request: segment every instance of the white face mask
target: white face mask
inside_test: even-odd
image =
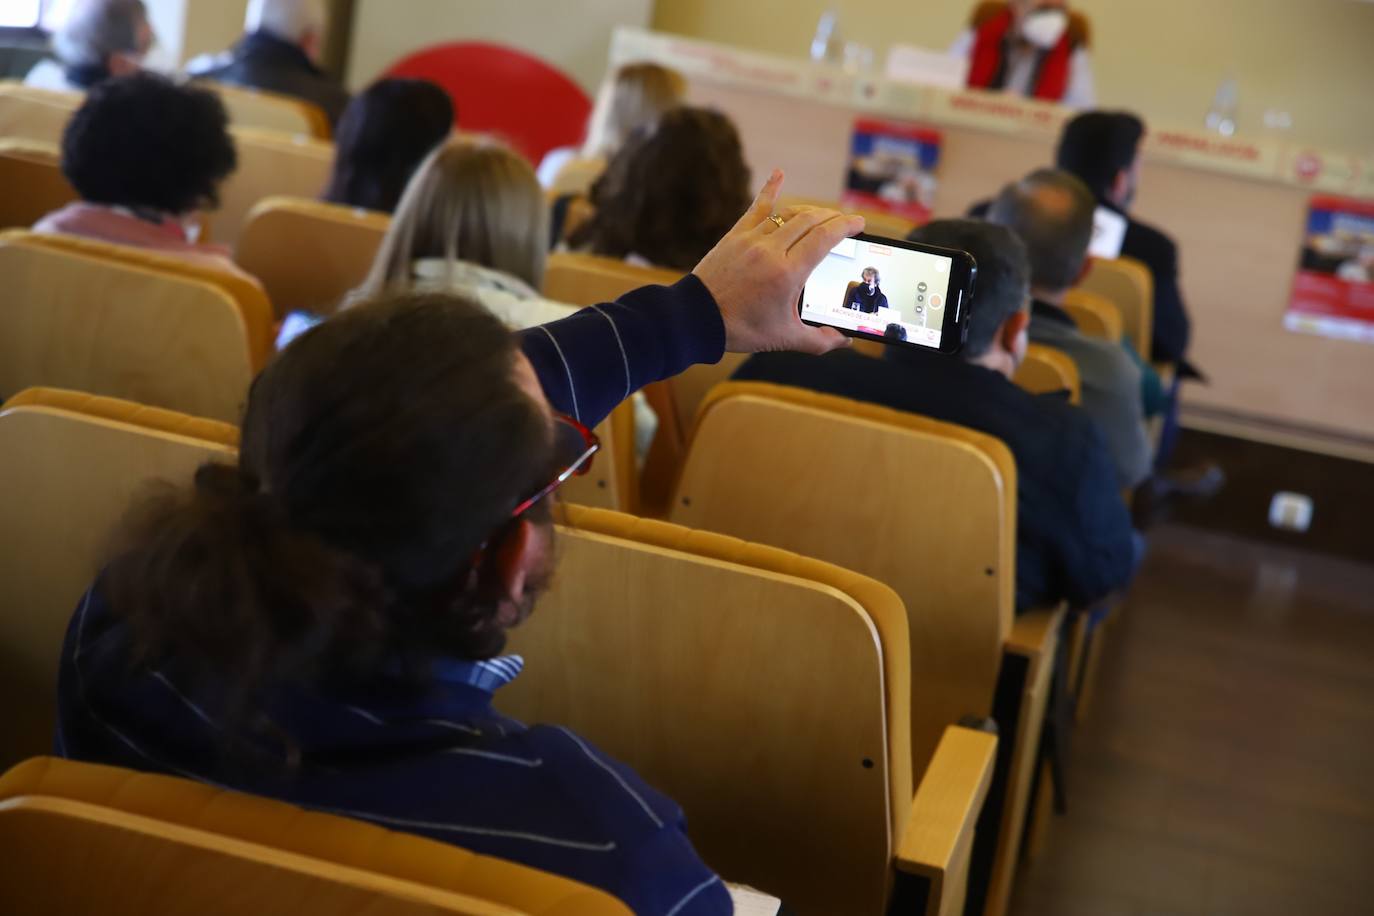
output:
[[[1032,45],[1043,50],[1049,50],[1059,43],[1068,27],[1069,21],[1068,14],[1062,9],[1041,9],[1029,13],[1022,22],[1021,31],[1023,38]]]

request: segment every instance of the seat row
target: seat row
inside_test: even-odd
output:
[[[959,913],[978,820],[992,781],[998,738],[977,729],[947,726],[916,768],[909,726],[927,695],[914,687],[908,613],[897,593],[871,578],[773,547],[607,511],[568,506],[562,519],[563,574],[511,646],[532,661],[524,675],[504,693],[502,711],[524,720],[564,723],[625,762],[684,804],[698,850],[722,873],[781,895],[803,913],[882,913],[897,895],[922,902],[926,912]],[[9,659],[0,690],[28,698],[4,731],[4,762],[41,752],[50,740],[55,660],[66,621],[95,568],[108,530],[148,478],[183,479],[203,461],[233,461],[238,431],[232,426],[71,392],[31,389],[0,408],[0,489],[13,510],[0,530],[0,586],[6,607],[25,609],[0,621]]]

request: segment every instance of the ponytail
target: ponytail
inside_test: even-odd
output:
[[[384,646],[390,597],[378,569],[292,527],[283,506],[250,477],[229,465],[207,464],[196,471],[193,488],[164,489],[134,508],[125,521],[101,586],[113,610],[132,626],[136,662],[154,666],[175,658],[190,675],[208,677],[233,690],[227,704],[244,711],[259,688],[271,682],[310,680],[337,672],[371,667]]]

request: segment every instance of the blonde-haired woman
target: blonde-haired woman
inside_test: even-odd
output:
[[[350,298],[351,302],[390,290],[438,290],[468,293],[513,328],[523,328],[563,318],[575,311],[575,307],[545,299],[537,292],[542,284],[548,243],[547,214],[543,194],[527,161],[506,146],[486,138],[454,137],[429,155],[408,184],[366,281]]]
[[[548,218],[543,193],[529,164],[518,154],[495,140],[459,135],[435,150],[420,166],[403,195],[365,282],[349,296],[345,306],[390,291],[439,291],[463,294],[476,300],[513,329],[521,329],[558,320],[578,311],[576,307],[544,298],[538,293],[543,281],[548,243]],[[657,427],[657,417],[642,396],[635,395],[636,450],[642,459]]]
[[[632,134],[641,127],[655,123],[662,114],[684,103],[686,92],[686,81],[678,72],[654,63],[637,63],[621,67],[603,87],[588,123],[587,137],[580,151],[572,147],[557,149],[547,154],[540,166],[538,176],[541,184],[556,195],[585,195],[605,169],[608,161]]]

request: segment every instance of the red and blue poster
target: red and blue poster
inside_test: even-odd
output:
[[[1374,343],[1374,201],[1318,195],[1311,200],[1304,243],[1285,322],[1289,330],[1342,339]]]
[[[860,119],[855,122],[845,188],[841,201],[843,206],[891,213],[917,223],[922,223],[930,219],[936,186],[935,171],[939,160],[942,138],[939,132],[915,123],[880,119]]]

